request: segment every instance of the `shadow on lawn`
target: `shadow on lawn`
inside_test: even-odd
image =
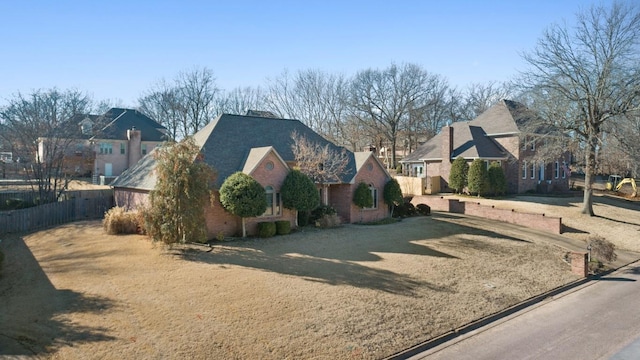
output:
[[[69,290],[59,290],[54,287],[21,237],[14,236],[3,240],[1,249],[5,254],[2,277],[0,281],[0,294],[2,301],[0,308],[0,355],[40,355],[48,353],[63,345],[87,342],[108,341],[116,339],[108,335],[108,328],[82,326],[62,320],[59,315],[70,313],[99,313],[113,306],[113,301],[106,298],[89,296]]]
[[[427,261],[431,258],[437,258],[458,261],[457,257],[435,249],[428,245],[428,241],[452,235],[470,233],[514,241],[524,241],[498,233],[453,223],[436,221],[446,215],[436,215],[431,217],[423,217],[407,219],[399,223],[375,226],[346,225],[339,228],[305,232],[304,230],[290,235],[265,239],[251,239],[214,245],[214,251],[210,253],[195,250],[182,252],[183,259],[222,265],[229,264],[253,268],[301,277],[307,280],[334,285],[347,285],[409,296],[416,296],[418,288],[426,288],[436,291],[451,291],[405,274],[399,273],[373,266],[368,266],[367,262],[378,262],[385,259],[384,254],[402,254],[421,257],[418,261]]]

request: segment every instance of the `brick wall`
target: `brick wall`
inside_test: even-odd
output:
[[[356,222],[360,221],[365,222],[369,222],[379,220],[389,216],[389,208],[384,199],[384,186],[390,178],[380,163],[370,158],[356,175],[352,188],[355,192],[355,187],[361,182],[372,185],[377,189],[378,201],[378,205],[376,209],[361,209],[356,206],[350,200],[351,208],[351,222]]]
[[[347,223],[360,222],[360,221],[367,222],[379,220],[385,218],[389,215],[388,205],[384,201],[384,186],[390,178],[379,162],[369,158],[356,175],[355,179],[353,184],[331,185],[329,194],[330,205],[336,208],[342,221]],[[377,189],[378,197],[378,206],[374,209],[361,209],[354,205],[352,200],[355,189],[361,181],[368,185],[372,185]]]
[[[568,255],[572,273],[584,277],[588,276],[588,254],[581,252],[570,252]]]
[[[140,207],[147,205],[149,200],[149,192],[145,190],[128,189],[118,188],[114,188],[114,196],[115,206],[123,207],[128,210],[134,210]]]
[[[546,231],[556,234],[560,234],[562,230],[562,218],[545,216],[545,214],[539,214],[518,212],[512,209],[500,209],[493,206],[482,205],[478,203],[469,201],[462,201],[435,196],[417,196],[412,199],[412,204],[416,205],[421,203],[429,205],[433,211],[441,211],[465,214],[510,223]]]

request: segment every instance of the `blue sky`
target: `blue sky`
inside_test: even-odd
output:
[[[24,0],[0,2],[0,42],[4,50],[0,53],[0,106],[14,93],[54,87],[61,89],[73,88],[88,92],[97,100],[110,99],[126,106],[135,106],[138,97],[161,78],[172,79],[181,71],[206,66],[214,71],[218,87],[227,90],[240,86],[264,86],[268,78],[277,77],[283,70],[316,69],[349,75],[368,68],[384,68],[393,63],[415,63],[432,73],[443,75],[455,86],[464,87],[473,82],[506,81],[525,68],[519,53],[533,49],[544,29],[552,23],[573,22],[576,12],[591,3],[579,0],[483,1],[347,1],[244,1],[134,1],[35,1]]]

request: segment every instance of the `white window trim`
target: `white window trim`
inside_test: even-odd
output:
[[[261,217],[276,217],[282,215],[282,210],[280,194],[273,186],[269,185],[265,187],[265,196],[268,196],[271,192],[271,207],[267,207]],[[270,190],[267,189],[270,188]]]
[[[560,165],[559,161],[555,161],[554,176],[555,179],[558,179],[560,175],[559,170],[560,172]]]
[[[373,184],[369,184],[369,187],[370,193],[372,197],[373,202],[372,207],[366,208],[364,209],[373,210],[374,210],[378,208],[378,190]]]
[[[531,179],[535,179],[536,166],[534,161],[532,161],[531,164]]]
[[[526,161],[523,161],[522,172],[522,179],[527,179],[527,173],[528,165]]]

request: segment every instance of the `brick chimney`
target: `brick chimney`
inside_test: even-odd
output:
[[[128,161],[127,168],[131,167],[137,163],[141,159],[142,155],[141,142],[141,130],[136,130],[134,126],[131,130],[127,130],[128,148]]]
[[[453,127],[449,126],[444,126],[441,131],[441,146],[442,162],[440,167],[441,185],[441,189],[445,190],[448,189],[448,181],[452,162],[451,157],[453,153],[453,141],[454,131]]]
[[[454,129],[450,126],[443,127],[441,132],[442,150],[442,155],[443,163],[446,162],[451,163],[451,158],[453,151],[453,141]]]

